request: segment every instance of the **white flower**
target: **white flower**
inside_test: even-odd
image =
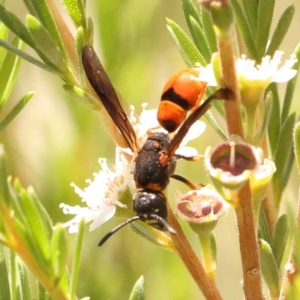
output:
[[[86,223],[93,221],[90,227],[90,232],[108,220],[113,217],[116,211],[116,206],[123,207],[123,208],[127,206],[118,201],[118,196],[120,192],[125,190],[128,187],[132,189],[134,188],[134,184],[132,176],[132,163],[129,164],[118,147],[116,150],[116,163],[114,172],[107,167],[106,159],[98,159],[102,170],[94,174],[94,180],[87,180],[88,186],[82,190],[74,184],[70,184],[74,187],[76,193],[82,198],[82,202],[85,202],[86,206],[84,207],[77,205],[73,207],[63,203],[60,206],[65,214],[69,214],[76,215],[73,219],[64,224],[64,227],[69,227],[69,233],[77,232],[79,223],[83,218]]]
[[[286,60],[284,64],[281,64],[282,51],[276,51],[272,58],[268,56],[263,57],[261,64],[257,64],[254,60],[249,59],[244,55],[236,60],[236,69],[238,82],[241,95],[241,99],[242,103],[246,109],[250,108],[250,111],[254,111],[263,96],[265,90],[271,82],[276,82],[280,83],[287,82],[295,76],[298,71],[292,68],[297,61],[295,54],[291,55],[290,59]],[[204,67],[197,65],[201,70],[198,79],[200,81],[205,81],[212,86],[217,86],[221,81],[221,63],[219,54],[214,54],[212,58],[212,63]]]
[[[247,59],[245,55],[242,55],[242,57],[236,61],[236,65],[238,76],[243,76],[247,80],[255,80],[266,81],[266,86],[271,82],[277,82],[279,83],[288,81],[296,75],[297,71],[298,70],[292,69],[293,65],[297,62],[296,55],[291,55],[290,59],[285,62],[283,66],[279,67],[281,63],[282,51],[276,51],[273,57],[267,56],[264,57],[260,65],[256,65],[255,60]]]
[[[242,55],[241,58],[236,59],[236,69],[239,82],[241,88],[243,88],[244,81],[248,81],[248,85],[250,85],[251,81],[258,82],[263,82],[264,88],[271,82],[276,82],[280,83],[288,81],[296,75],[297,71],[293,67],[297,60],[296,56],[293,53],[287,61],[280,67],[281,62],[281,58],[284,52],[280,51],[276,51],[273,57],[267,56],[263,57],[261,64],[257,65],[255,61],[246,57],[246,55]],[[208,85],[213,86],[217,86],[217,81],[215,77],[213,65],[211,64],[207,65],[206,67],[202,67],[198,62],[196,65],[200,70],[198,80],[208,82]],[[213,60],[218,64],[220,64],[220,58],[218,54],[213,55]],[[220,77],[220,74],[217,74],[217,77]],[[215,68],[218,70],[221,68]]]

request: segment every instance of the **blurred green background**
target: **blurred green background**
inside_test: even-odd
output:
[[[66,222],[71,217],[64,215],[58,206],[62,202],[72,205],[79,204],[80,200],[70,185],[71,181],[82,188],[86,186],[85,180],[93,177],[93,172],[99,172],[98,157],[107,157],[109,162],[114,163],[113,144],[95,113],[82,104],[71,98],[63,91],[62,82],[54,76],[26,62],[22,62],[21,70],[15,88],[3,113],[5,115],[26,92],[34,90],[36,94],[20,115],[0,136],[0,142],[4,144],[7,154],[9,174],[20,179],[24,186],[33,185],[54,222]],[[93,17],[95,28],[95,47],[115,87],[126,103],[135,105],[137,111],[141,112],[141,104],[145,102],[149,103],[148,109],[157,107],[163,86],[169,76],[186,67],[183,62],[166,28],[166,17],[171,18],[185,28],[180,0],[148,1],[131,0],[123,1],[100,0],[87,2],[88,14]],[[179,300],[184,299],[204,299],[195,284],[176,255],[156,247],[132,232],[129,227],[123,229],[101,248],[97,248],[97,243],[104,234],[118,224],[120,220],[114,218],[93,232],[88,232],[88,225],[85,233],[77,297],[89,296],[93,299],[108,299],[117,300],[128,299],[131,288],[140,275],[144,274],[147,299]],[[240,256],[237,233],[233,212],[231,210],[228,215],[220,221],[215,233],[218,247],[218,260],[217,283],[224,299],[236,300],[242,299]],[[286,6],[293,3],[296,5],[296,14],[289,33],[282,47],[288,57],[300,39],[299,1],[278,1],[275,11],[276,20]],[[202,163],[182,162],[178,163],[178,174],[187,175],[192,182],[208,182]],[[202,154],[206,146],[215,144],[220,140],[208,125],[208,129],[195,144]],[[298,177],[294,168],[290,184],[285,194],[285,199],[293,205],[296,201]],[[27,12],[21,0],[9,0],[6,5],[24,21]],[[187,226],[182,224],[195,249],[199,252],[199,246],[196,239]],[[168,192],[171,203],[176,188],[172,181]],[[295,101],[291,109],[299,111],[300,101]],[[70,257],[72,254],[74,235],[70,235]],[[181,192],[187,191],[184,186],[180,185]],[[294,99],[299,99],[299,88]]]

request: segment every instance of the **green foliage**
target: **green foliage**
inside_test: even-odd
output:
[[[1,79],[0,84],[0,112],[5,106],[8,100],[11,93],[16,80],[20,65],[21,59],[12,52],[8,51],[1,47],[0,56],[0,75]],[[4,130],[13,120],[20,112],[32,97],[34,93],[30,92],[22,98],[6,116],[1,119],[0,124],[0,131]],[[18,51],[24,50],[25,44],[19,38],[15,37],[12,41],[11,46]],[[7,43],[5,39],[9,36],[7,35],[8,31],[6,27],[0,22],[0,38],[4,39],[0,41],[0,42]]]
[[[0,263],[0,285],[1,289],[0,298],[2,300],[9,300],[11,299],[9,282],[8,279],[8,274],[6,264],[3,258]]]
[[[279,271],[278,270],[275,259],[273,255],[272,250],[270,246],[266,241],[262,240],[259,241],[260,251],[260,255],[262,272],[264,277],[264,279],[273,298],[274,297],[278,297],[280,293]]]
[[[248,24],[247,19],[238,1],[236,0],[232,0],[232,4],[235,11],[238,27],[240,32],[243,37],[243,41],[247,47],[248,51],[253,58],[257,61],[258,61],[258,56],[256,47],[255,43],[255,39],[253,34]],[[244,1],[247,3],[255,5],[254,1]],[[254,11],[253,9],[250,11]],[[246,9],[245,12],[247,11]]]
[[[255,37],[258,55],[259,58],[262,58],[265,54],[266,49],[269,38],[271,24],[272,22],[275,3],[275,0],[268,0],[264,1],[260,1],[258,2],[257,13],[257,27],[252,26],[252,30]],[[251,1],[249,2],[253,2],[255,1]]]
[[[280,268],[280,266],[283,256],[287,241],[289,232],[287,215],[283,214],[284,215],[281,215],[276,224],[273,237],[272,245],[272,249],[278,269]]]
[[[174,246],[172,241],[169,236],[162,232],[151,227],[143,222],[135,222],[131,224],[130,225],[130,226],[134,232],[135,232],[150,242],[167,250],[174,251]]]
[[[289,81],[286,88],[281,116],[281,123],[283,123],[289,115],[290,108],[294,93],[298,76],[298,71],[296,75],[296,76]],[[300,44],[298,44],[295,49],[294,53],[297,59],[297,62],[294,64],[293,69],[299,71],[300,63]]]
[[[268,46],[266,53],[268,55],[273,56],[275,52],[280,46],[282,42],[288,31],[290,25],[293,19],[295,8],[292,4],[285,9],[285,10],[281,16]]]
[[[275,197],[275,203],[277,207],[279,206],[283,190],[286,186],[292,166],[291,161],[293,158],[293,141],[291,133],[295,123],[295,118],[296,114],[292,113],[286,120],[282,125],[278,138],[275,152],[274,156],[274,160],[277,170],[278,171],[274,174],[273,181],[273,185]],[[284,147],[281,146],[284,145]]]
[[[129,300],[143,300],[145,299],[144,282],[144,278],[142,275],[135,284],[131,293]]]
[[[274,155],[280,130],[280,101],[278,93],[277,85],[275,83],[271,83],[266,90],[266,93],[271,93],[272,95],[272,107],[269,124],[268,129],[268,136],[271,150],[273,155]]]
[[[268,227],[268,222],[264,211],[262,210],[264,209],[260,209],[259,216],[259,224],[258,237],[263,240],[270,244],[272,243],[272,238],[269,226]]]
[[[70,284],[72,297],[70,298],[69,293],[68,273],[66,269],[67,255],[68,250],[65,229],[60,226],[53,227],[52,222],[48,214],[40,202],[37,196],[32,188],[24,189],[21,185],[20,181],[16,179],[14,182],[9,182],[5,188],[8,192],[6,194],[6,202],[3,196],[0,199],[0,210],[2,226],[1,227],[1,242],[8,247],[15,251],[41,283],[46,291],[53,299],[76,299],[74,292],[74,282],[76,282],[78,273],[78,264],[81,247],[77,245],[74,259],[78,259],[73,264],[73,270]],[[32,299],[28,280],[28,276],[23,264],[19,264],[16,256],[11,253],[10,260],[11,265],[9,274],[3,270],[4,276],[13,278],[8,282],[13,286],[9,289],[15,293],[15,287],[19,287],[16,293],[29,297],[23,299]],[[83,226],[81,226],[78,242],[82,243],[82,238]],[[4,292],[5,290],[5,278],[1,279]],[[4,159],[4,155],[1,156],[1,165],[5,166]],[[4,173],[4,166],[1,171]],[[11,299],[16,299],[13,295]]]
[[[176,44],[177,47],[181,55],[188,67],[194,67],[197,62],[199,62],[203,65],[207,64],[206,63],[203,57],[188,37],[184,32],[174,21],[167,19],[168,26],[167,27]]]

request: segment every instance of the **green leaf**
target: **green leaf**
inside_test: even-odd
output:
[[[85,76],[86,76],[85,73],[82,63],[82,58],[81,60],[83,46],[84,44],[83,39],[84,41],[84,31],[82,27],[79,27],[76,32],[75,41],[76,51],[77,59],[77,63],[79,67],[79,82],[83,84],[84,84]]]
[[[271,83],[267,88],[265,94],[267,94],[272,91],[272,100],[273,98],[272,108],[268,129],[268,135],[271,151],[274,158],[277,143],[279,136],[281,123],[280,118],[280,103],[277,86],[275,83]]]
[[[38,284],[38,299],[41,300],[46,300],[48,299],[48,295],[44,287],[39,283]]]
[[[258,2],[257,28],[256,33],[256,42],[257,46],[258,58],[260,59],[264,56],[269,37],[269,33],[272,21],[274,10],[275,0],[264,0]]]
[[[129,300],[144,300],[145,298],[144,282],[144,278],[142,275],[135,284],[130,295]]]
[[[205,35],[207,41],[210,49],[210,52],[213,53],[218,51],[217,43],[214,28],[213,30],[213,26],[210,13],[207,10],[201,6],[200,7],[200,13],[202,25]]]
[[[275,164],[277,169],[273,176],[273,187],[276,207],[280,205],[281,196],[285,187],[281,185],[283,182],[287,182],[290,170],[286,170],[286,165],[289,160],[290,155],[292,155],[291,151],[293,144],[292,133],[293,127],[295,123],[295,113],[292,113],[286,120],[282,126],[277,143],[276,148],[274,159]]]
[[[226,132],[225,132],[223,128],[214,116],[210,111],[207,111],[204,116],[204,117],[207,121],[219,135],[223,140],[227,140],[228,137]]]
[[[245,16],[237,0],[232,0],[232,4],[235,12],[237,24],[242,36],[245,43],[249,52],[256,61],[258,61],[258,56],[255,42],[254,37],[251,31]]]
[[[35,47],[34,42],[32,39],[25,26],[17,17],[17,16],[7,10],[4,6],[0,4],[0,20],[17,36],[27,44],[33,48]]]
[[[38,15],[33,5],[31,0],[23,0],[23,1],[27,8],[30,14],[36,17],[38,17]]]
[[[130,226],[133,231],[147,240],[153,243],[154,244],[159,246],[165,249],[173,251],[174,250],[174,246],[172,241],[170,237],[163,232],[156,229],[148,225],[144,222],[137,222],[139,221],[132,223],[131,222]]]
[[[294,5],[289,5],[285,10],[281,16],[279,21],[274,32],[266,52],[267,55],[273,56],[276,50],[278,50],[283,40],[287,33],[294,15],[295,9]]]
[[[286,245],[289,231],[288,224],[288,219],[286,214],[282,214],[284,215],[281,215],[276,224],[273,236],[272,249],[278,269],[280,268],[280,266],[284,252]]]
[[[49,270],[49,260],[45,260],[45,258],[40,250],[38,245],[32,236],[32,232],[28,232],[28,227],[25,221],[15,218],[15,227],[17,231],[19,236],[26,248],[32,255],[35,259],[36,263],[38,264],[40,269],[42,269],[46,274]]]
[[[259,238],[263,239],[264,240],[269,244],[273,243],[272,242],[272,239],[269,228],[268,222],[265,213],[261,206],[259,213],[259,227],[258,234]]]
[[[259,142],[263,137],[266,132],[267,128],[268,128],[272,111],[273,101],[273,94],[274,93],[270,92],[266,94],[264,101],[264,112],[263,121],[259,129],[256,140],[257,144],[256,142],[257,145]]]
[[[40,23],[38,19],[28,14],[26,18],[26,23],[29,31],[36,44],[37,47],[47,58],[61,73],[65,73],[67,69],[65,62],[64,57],[54,40],[50,35],[44,26]]]
[[[206,62],[209,62],[210,60],[211,53],[203,29],[201,26],[202,22],[201,21],[199,12],[198,12],[196,7],[192,1],[190,0],[183,0],[182,3],[185,19],[194,42],[200,52],[206,60]],[[214,34],[213,30],[212,29],[212,34]]]
[[[60,226],[55,226],[57,227],[54,227],[52,236],[51,241],[51,255],[52,265],[54,269],[55,275],[55,277],[59,280],[63,275],[65,271],[66,262],[67,254],[67,242],[65,229]]]
[[[71,298],[74,298],[76,290],[78,279],[80,260],[80,258],[82,249],[84,232],[84,220],[82,219],[80,223],[79,222],[77,237],[76,235],[75,249],[73,257],[70,280],[70,292]]]
[[[17,279],[18,273],[16,261],[16,256],[14,252],[10,251],[9,250],[8,262],[8,266],[9,272],[8,277],[9,275],[9,280],[11,287],[11,298],[13,299],[17,299],[18,287]]]
[[[88,18],[87,21],[87,29],[84,36],[84,44],[93,44],[93,39],[94,27],[93,22],[91,18]]]
[[[195,44],[207,63],[209,63],[211,58],[211,54],[206,38],[202,29],[197,21],[192,17],[190,17],[191,31],[192,29],[193,37]]]
[[[33,96],[34,94],[34,92],[30,92],[22,98],[14,107],[6,117],[0,123],[0,132],[5,129],[20,112]]]
[[[80,88],[79,87],[67,84],[63,86],[64,90],[68,92],[72,97],[82,102],[86,105],[93,110],[100,110],[101,108],[100,101],[90,95]]]
[[[12,89],[16,79],[20,65],[20,57],[17,56],[11,52],[8,52],[3,63],[0,74],[1,81],[0,82],[0,110],[1,110],[7,101]],[[15,37],[11,43],[19,49],[24,49],[25,43],[20,40],[16,37]]]
[[[9,191],[7,183],[6,163],[6,161],[4,149],[4,147],[1,143],[0,145],[0,195],[1,201],[5,201],[8,204],[10,200],[9,193]]]
[[[0,300],[9,300],[11,299],[9,282],[8,279],[8,275],[6,265],[4,260],[3,259],[0,263]]]
[[[265,241],[261,239],[260,239],[259,243],[260,259],[263,277],[269,289],[271,296],[275,298],[275,297],[279,297],[280,291],[279,273],[274,256],[273,255],[270,245]]]
[[[65,50],[61,36],[54,20],[52,13],[49,8],[47,2],[44,0],[31,0],[32,3],[39,17],[40,21],[47,30],[49,35],[50,35],[55,42],[56,46],[59,48],[61,55],[64,59],[66,59],[66,55]]]
[[[18,261],[18,266],[20,282],[21,289],[22,299],[26,300],[33,299],[31,292],[29,280],[27,271],[24,264],[23,263]]]
[[[48,71],[52,72],[56,74],[59,74],[58,70],[53,66],[51,65],[47,65],[40,61],[29,55],[23,51],[22,51],[13,45],[5,41],[0,39],[0,46],[1,46],[10,51],[11,51],[16,54],[22,58],[39,67]]]
[[[35,203],[40,215],[43,220],[44,225],[48,235],[50,236],[52,233],[53,228],[53,224],[51,219],[47,211],[38,198],[38,197],[34,190],[30,185],[27,190],[27,192],[30,197],[34,202]]]
[[[182,6],[185,18],[185,20],[191,33],[192,30],[190,22],[190,17],[192,17],[200,26],[201,22],[200,15],[194,3],[190,0],[182,0]]]
[[[295,204],[290,201],[286,203],[286,208],[288,219],[290,235],[292,237],[294,245],[293,258],[297,267],[297,269],[300,265],[300,237],[299,224],[297,219],[298,211],[298,207],[296,211],[295,208]]]
[[[0,40],[6,40],[8,36],[8,30],[6,26],[2,23],[0,21]],[[0,70],[1,70],[3,62],[4,62],[4,57],[5,59],[6,53],[7,52],[4,48],[0,47]]]
[[[294,149],[296,161],[297,169],[298,169],[298,173],[300,173],[300,122],[297,122],[294,128],[293,137],[294,145]],[[1,179],[1,175],[0,177]]]
[[[82,0],[63,0],[63,4],[64,4],[67,10],[69,15],[75,24],[76,26],[76,28],[81,27],[86,28],[85,8],[85,2],[84,4]]]
[[[254,35],[255,35],[257,28],[257,27],[258,1],[256,0],[243,0],[243,4],[245,13],[247,18],[248,24],[250,24],[251,30],[253,34]]]
[[[36,253],[38,253],[41,262],[46,262],[50,257],[50,238],[51,232],[50,232],[47,224],[47,220],[45,220],[43,215],[40,214],[40,210],[36,202],[38,200],[34,197],[28,191],[21,187],[19,183],[15,182],[14,186],[16,191],[18,195],[19,204],[22,220],[25,227],[30,240],[34,243],[36,249]]]
[[[289,151],[286,163],[284,167],[283,173],[284,175],[283,177],[282,175],[279,183],[279,186],[283,188],[281,189],[285,189],[289,181],[290,177],[290,176],[294,162],[294,155],[293,148],[291,145],[291,147],[289,150]]]
[[[197,62],[204,66],[206,65],[205,59],[203,57],[188,37],[183,31],[176,23],[169,19],[167,19],[167,24],[168,22],[167,28],[173,38],[180,53],[188,67],[194,67]]]
[[[284,99],[281,117],[281,123],[283,123],[289,114],[289,112],[294,93],[294,91],[296,86],[299,70],[300,62],[300,43],[299,43],[296,48],[294,52],[295,56],[296,54],[297,62],[293,65],[293,69],[298,71],[297,72],[296,75],[290,80],[289,81],[287,85],[285,94]]]

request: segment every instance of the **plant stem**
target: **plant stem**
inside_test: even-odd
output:
[[[235,209],[239,233],[239,239],[241,256],[242,262],[244,283],[243,287],[245,295],[245,299],[249,300],[253,300],[264,299],[262,292],[261,273],[259,258],[258,246],[255,227],[254,222],[252,202],[251,196],[251,192],[249,182],[248,182],[238,191],[239,205]]]
[[[213,260],[213,255],[211,247],[211,238],[213,238],[213,233],[210,233],[212,234],[198,236],[201,247],[202,259],[206,273],[213,279],[215,279],[216,268],[216,264],[214,258]]]
[[[216,286],[214,281],[205,271],[203,267],[198,258],[191,247],[186,237],[172,211],[168,203],[168,222],[172,228],[174,228],[177,234],[170,234],[177,252],[179,256],[185,265],[187,269],[202,292],[206,299],[213,300],[223,300]]]
[[[249,181],[238,191],[239,204],[241,204],[235,208],[239,232],[239,238],[244,280],[243,288],[246,300],[260,300],[264,299],[262,292],[262,286],[260,265],[259,258],[258,246],[255,227],[254,223],[252,201],[250,186]],[[229,135],[236,134],[243,138],[244,137],[242,125],[240,102],[240,95],[236,71],[235,62],[233,31],[232,28],[222,31],[223,30],[216,31],[222,67],[222,82],[224,87],[229,88],[235,93],[235,99],[225,102],[225,110],[227,126]]]

